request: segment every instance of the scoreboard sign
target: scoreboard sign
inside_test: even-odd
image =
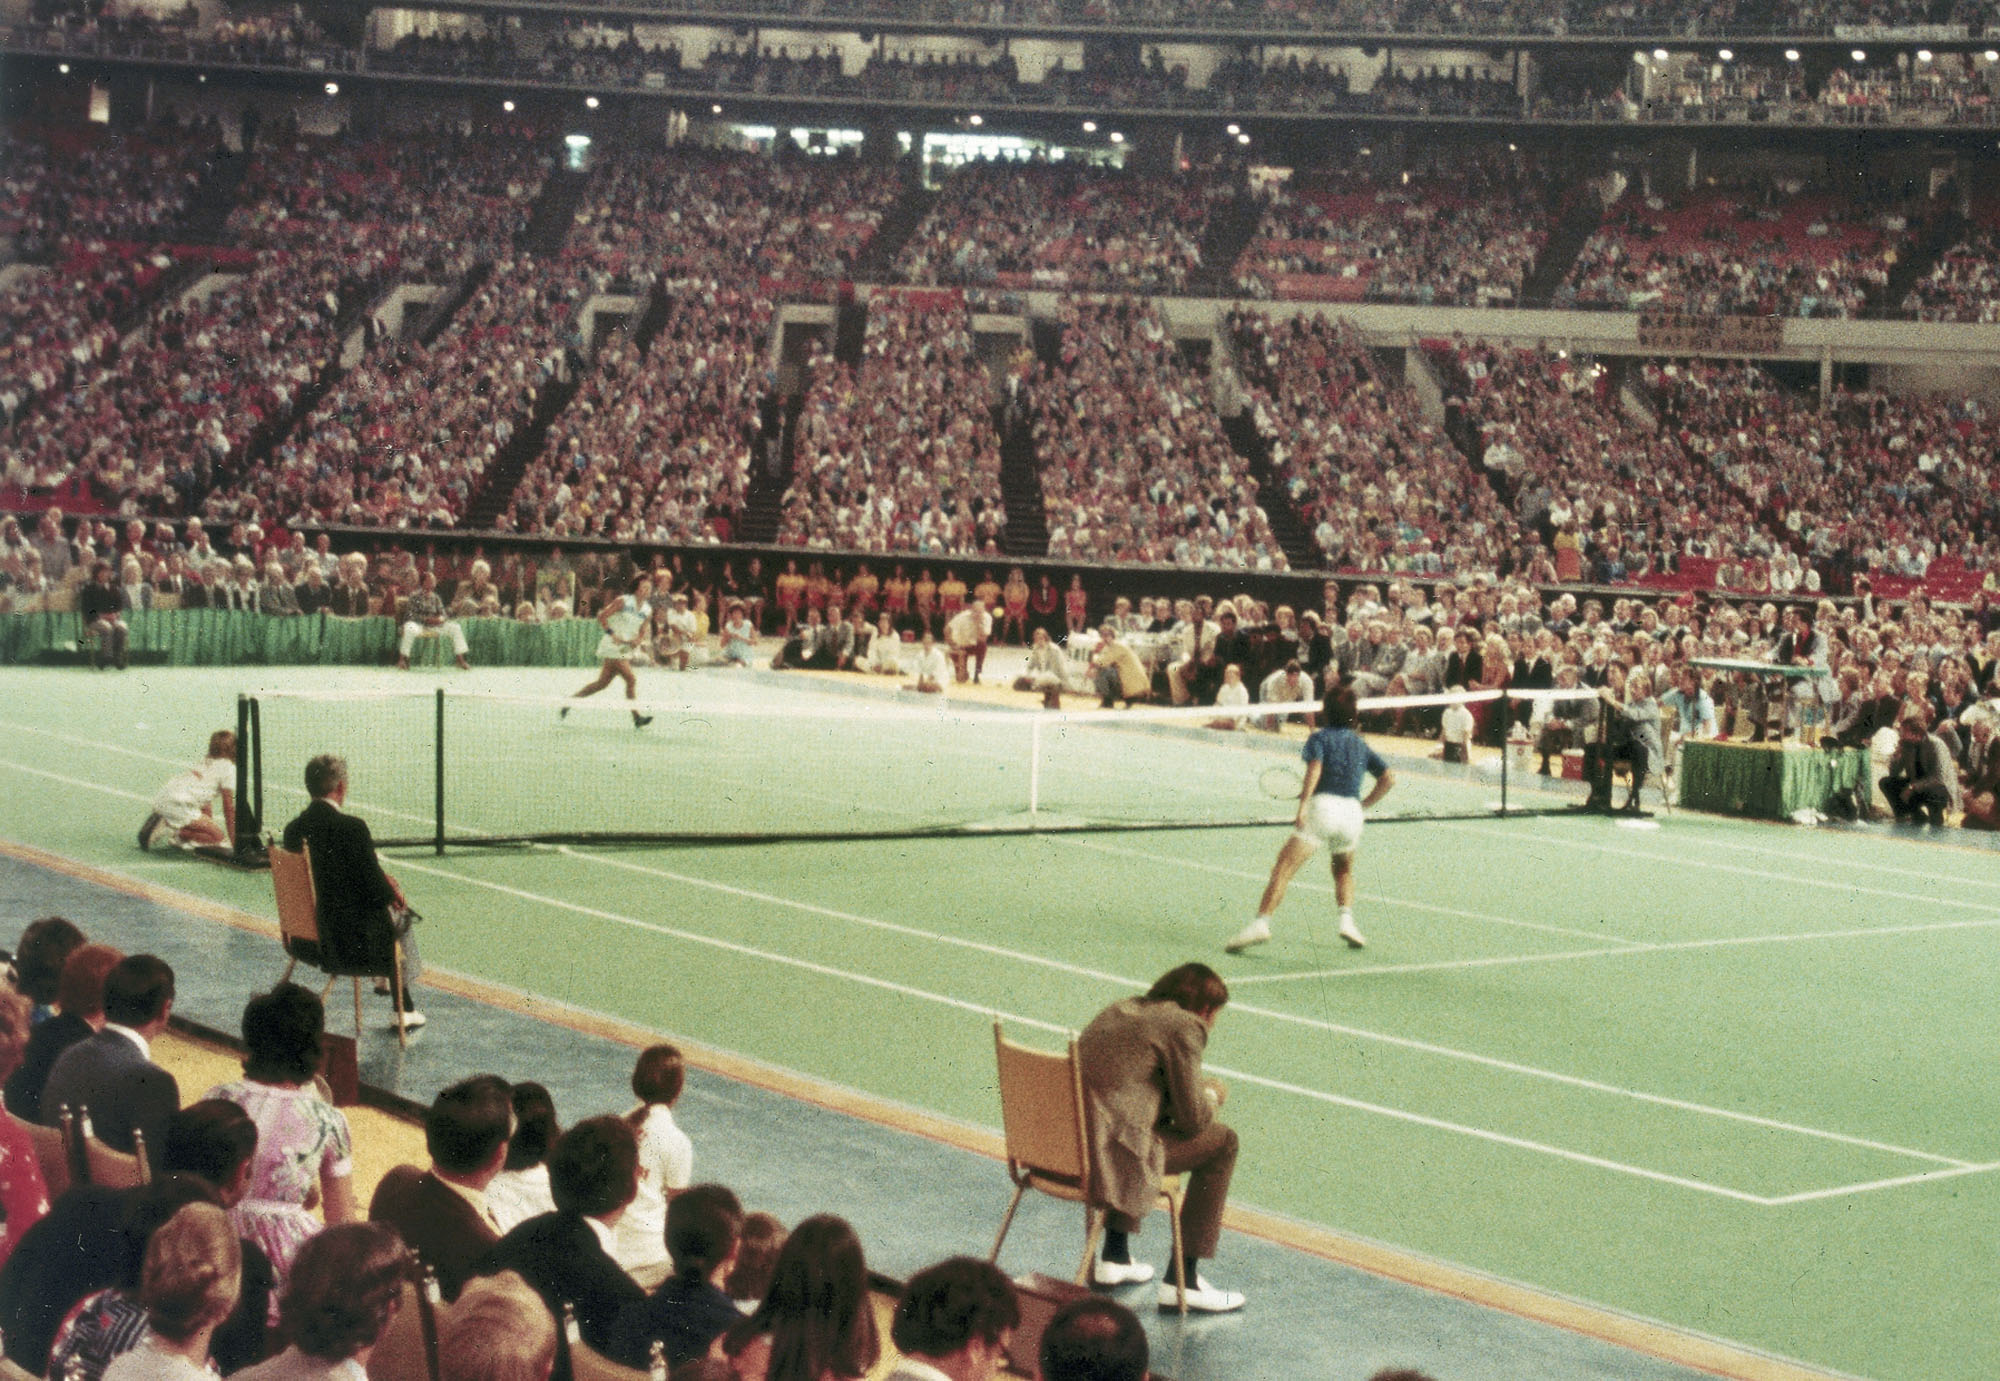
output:
[[[1645,312],[1638,315],[1637,342],[1644,349],[1680,354],[1716,354],[1769,355],[1780,350],[1783,340],[1783,319],[1775,316],[1733,316],[1654,312]]]

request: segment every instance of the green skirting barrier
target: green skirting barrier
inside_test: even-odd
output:
[[[381,665],[394,660],[399,640],[399,626],[389,617],[343,619],[322,615],[286,617],[231,610],[153,610],[128,615],[131,654],[160,654],[174,666],[263,665]],[[530,625],[508,619],[470,618],[459,621],[469,643],[469,656],[476,665],[587,667],[596,664],[594,653],[601,631],[593,620],[574,619]],[[38,612],[0,615],[0,663],[21,664],[72,651],[83,628],[79,614]],[[450,644],[445,638],[422,638],[412,653],[414,665],[444,665],[450,662]]]
[[[1783,820],[1801,808],[1824,809],[1833,792],[1864,785],[1869,766],[1867,749],[1833,749],[1688,740],[1683,746],[1680,768],[1680,803],[1694,809]]]

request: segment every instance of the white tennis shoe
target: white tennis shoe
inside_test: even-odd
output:
[[[1351,918],[1342,919],[1339,929],[1339,936],[1350,948],[1359,949],[1364,948],[1366,943],[1365,939]]]
[[[1225,946],[1225,953],[1236,954],[1256,945],[1268,942],[1273,937],[1267,918],[1259,917],[1236,934]]]

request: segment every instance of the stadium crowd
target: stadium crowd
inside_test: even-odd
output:
[[[783,544],[943,555],[995,551],[1007,518],[1000,487],[999,437],[990,413],[991,380],[975,348],[969,312],[957,294],[909,293],[872,296],[859,366],[850,366],[820,348],[809,363],[811,380],[796,429],[794,476],[784,496],[778,539]]]
[[[1065,296],[1059,307],[1062,338],[1059,363],[1052,369],[1029,357],[1019,364],[1018,386],[1032,420],[1053,557],[1283,570],[1288,564],[1257,501],[1257,485],[1223,434],[1205,376],[1181,356],[1172,334],[1154,306],[1132,298],[1092,302]]]

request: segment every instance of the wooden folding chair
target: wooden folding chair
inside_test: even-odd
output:
[[[322,942],[317,913],[317,901],[308,851],[289,851],[273,843],[268,854],[283,947],[289,961],[279,982],[287,982],[301,961],[327,974],[327,981],[320,994],[323,1002],[340,975],[352,978],[356,1041],[360,1039],[363,1027],[361,982],[365,977],[390,979],[399,1045],[407,1047],[407,1030],[404,1024],[402,957],[400,942],[395,942],[391,971],[383,974],[355,971],[328,963]]]
[[[151,1171],[147,1158],[144,1133],[134,1130],[134,1153],[124,1153],[115,1150],[93,1136],[81,1137],[89,1184],[111,1188],[135,1188],[150,1183]]]
[[[64,1137],[61,1128],[24,1123],[51,1201],[58,1197],[70,1187],[72,1181]]]
[[[1007,1041],[1000,1022],[995,1020],[994,1033],[1008,1176],[1016,1186],[988,1261],[996,1261],[1024,1194],[1030,1189],[1085,1207],[1086,1239],[1081,1263],[1075,1278],[1078,1284],[1086,1284],[1108,1213],[1096,1196],[1091,1174],[1087,1116],[1074,1037],[1060,1056]],[[1181,1223],[1183,1192],[1180,1176],[1167,1176],[1160,1184],[1156,1208],[1168,1212],[1172,1229],[1173,1277],[1181,1313],[1187,1310]]]

